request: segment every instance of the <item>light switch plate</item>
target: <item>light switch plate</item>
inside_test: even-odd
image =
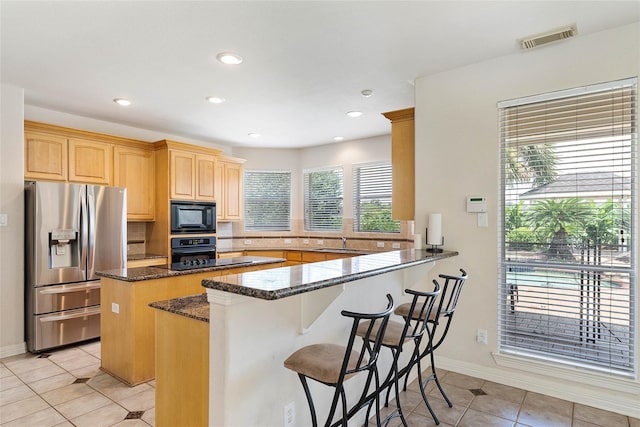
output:
[[[8,226],[8,214],[0,214],[0,226]]]

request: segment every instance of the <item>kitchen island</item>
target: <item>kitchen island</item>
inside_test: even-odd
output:
[[[351,323],[339,314],[344,309],[367,312],[379,310],[386,305],[385,294],[390,293],[398,304],[409,300],[403,293],[405,288],[429,289],[433,286],[427,274],[435,262],[456,256],[457,252],[448,251],[436,254],[410,249],[354,257],[246,273],[206,278],[202,281],[210,307],[208,323],[202,297],[193,300],[191,305],[186,300],[161,302],[152,305],[161,312],[156,329],[164,335],[158,352],[166,352],[168,348],[185,347],[184,334],[178,331],[194,330],[196,322],[202,336],[208,326],[208,366],[201,366],[201,376],[192,372],[197,360],[201,360],[205,351],[197,341],[189,348],[194,364],[176,366],[174,358],[158,358],[158,371],[169,375],[156,378],[156,422],[158,426],[171,425],[163,416],[173,410],[162,411],[160,405],[171,405],[174,410],[183,404],[175,400],[181,396],[175,391],[185,385],[168,386],[169,382],[187,378],[201,378],[208,375],[208,422],[203,424],[213,426],[244,425],[284,425],[284,407],[294,401],[297,425],[308,425],[309,415],[306,401],[297,376],[283,367],[283,361],[296,349],[312,343],[331,342],[344,344]],[[324,386],[311,385],[318,412],[325,413],[329,404],[330,394]],[[389,354],[381,355],[381,363],[390,363]],[[451,271],[457,271],[459,266],[451,265]],[[163,367],[161,363],[174,363]]]
[[[101,368],[130,385],[134,385],[151,380],[155,375],[155,325],[154,310],[148,306],[151,302],[195,294],[201,294],[205,292],[201,284],[201,280],[225,274],[232,274],[282,266],[286,260],[279,258],[243,256],[224,260],[219,265],[188,270],[174,270],[169,266],[152,266],[136,268],[109,270],[97,273],[101,278]]]

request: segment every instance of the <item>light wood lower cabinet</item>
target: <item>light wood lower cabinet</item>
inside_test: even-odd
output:
[[[111,144],[75,138],[71,138],[68,143],[69,157],[69,182],[88,183],[103,185],[111,185],[112,162],[113,154],[113,145]]]
[[[155,423],[156,427],[172,427],[177,426],[204,427],[208,425],[209,395],[209,323],[161,310],[155,310],[156,358],[156,380]]]
[[[127,187],[127,221],[153,221],[155,218],[155,161],[153,151],[137,148],[116,146],[114,149],[114,187]]]
[[[216,277],[222,274],[235,274],[264,269],[281,267],[283,263],[273,263],[246,267],[242,267],[155,279],[129,282],[106,277],[101,278],[101,368],[129,385],[134,385],[151,380],[155,377],[155,309],[148,307],[150,303],[184,296],[205,293],[200,281],[206,278]]]
[[[68,141],[66,137],[37,132],[25,131],[25,170],[24,175],[26,180],[45,180],[66,181],[68,176]]]

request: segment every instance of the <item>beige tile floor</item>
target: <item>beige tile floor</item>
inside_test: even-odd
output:
[[[94,427],[111,426],[154,426],[155,385],[153,381],[133,387],[129,387],[100,370],[100,341],[95,341],[73,347],[45,353],[48,357],[26,354],[0,359],[0,425],[37,427],[60,426]],[[640,420],[622,415],[534,393],[447,371],[438,371],[441,381],[454,406],[450,409],[437,391],[430,385],[428,390],[431,404],[440,419],[442,427],[490,427],[515,426],[546,427],[564,426],[571,427],[640,427]],[[414,382],[400,397],[409,426],[435,426]],[[389,426],[401,425],[400,420],[395,417]],[[309,418],[304,418],[297,423],[302,426]]]

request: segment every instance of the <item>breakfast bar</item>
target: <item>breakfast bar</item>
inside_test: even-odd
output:
[[[158,344],[167,348],[172,342],[187,349],[194,362],[175,366],[175,360],[158,360],[156,422],[158,426],[167,425],[160,410],[162,399],[174,408],[181,406],[174,399],[178,398],[168,385],[169,380],[178,381],[182,378],[194,378],[193,363],[207,356],[208,384],[208,407],[207,421],[200,424],[214,426],[247,425],[283,425],[285,405],[302,426],[308,419],[307,403],[296,376],[283,368],[283,362],[289,354],[302,346],[319,342],[345,343],[349,322],[339,314],[344,309],[359,311],[378,310],[386,304],[385,294],[390,293],[398,305],[408,300],[403,291],[408,288],[428,289],[432,287],[428,273],[436,261],[456,256],[457,252],[430,253],[423,250],[408,249],[238,274],[224,275],[202,279],[210,309],[207,314],[202,296],[163,301],[152,304],[156,311],[156,328]],[[208,329],[209,343],[205,349],[200,341],[189,346],[186,330],[193,332],[197,327],[202,335]],[[325,411],[329,397],[318,393],[316,404],[318,412]],[[390,363],[386,354],[381,356],[381,363]],[[174,369],[184,370],[186,377]],[[174,365],[163,367],[163,362]],[[163,378],[161,372],[170,373]]]

